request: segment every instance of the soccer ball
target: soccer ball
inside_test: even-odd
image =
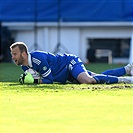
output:
[[[25,71],[25,74],[28,72],[32,75],[34,79],[40,79],[41,78],[40,74],[36,71],[30,68],[29,69]]]

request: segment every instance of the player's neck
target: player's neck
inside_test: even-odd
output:
[[[23,64],[24,66],[28,66],[29,65],[28,62],[28,57],[27,55],[24,59]]]
[[[28,66],[28,61],[25,60],[23,63],[24,66]]]

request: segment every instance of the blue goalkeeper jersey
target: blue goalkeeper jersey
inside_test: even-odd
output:
[[[59,54],[55,55],[51,53],[39,51],[35,51],[28,54],[28,62],[29,66],[22,66],[22,69],[25,71],[31,68],[39,73],[42,78],[42,82],[45,83],[51,83],[56,82],[65,83],[67,81],[70,71],[72,65],[70,65],[70,63],[73,64],[76,62],[72,59],[78,59],[76,60],[82,64],[82,62],[77,56],[70,54],[62,54],[64,55]]]

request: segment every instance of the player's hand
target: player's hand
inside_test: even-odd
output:
[[[37,71],[30,68],[24,72],[29,72],[32,76],[34,79],[41,79],[41,78],[38,72]]]
[[[26,73],[24,73],[20,75],[19,81],[21,84],[26,83],[34,83],[34,79],[32,75],[28,72]]]

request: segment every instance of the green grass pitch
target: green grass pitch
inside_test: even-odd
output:
[[[45,84],[35,85],[20,85],[18,82],[18,77],[22,72],[21,68],[14,65],[10,63],[1,63],[0,66],[0,133],[133,133],[133,94],[132,85],[128,84],[120,84],[104,85],[106,84],[98,85],[82,85],[70,84],[62,85],[57,83],[49,85]],[[95,64],[86,65],[87,68],[95,72],[101,72],[106,69],[109,69],[122,66],[122,65]]]

